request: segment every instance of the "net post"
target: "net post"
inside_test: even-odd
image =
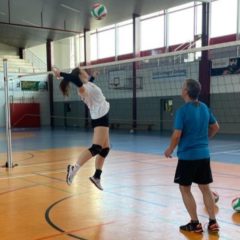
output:
[[[7,158],[6,167],[9,168],[13,168],[12,147],[11,132],[11,126],[10,109],[9,98],[8,79],[8,73],[7,69],[8,65],[8,61],[7,59],[3,59],[4,78],[4,83],[5,101],[5,112],[6,128],[7,146]]]

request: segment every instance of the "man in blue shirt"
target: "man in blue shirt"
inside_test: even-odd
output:
[[[210,157],[208,143],[209,137],[213,137],[219,130],[219,126],[215,118],[206,105],[198,100],[199,95],[201,90],[201,86],[199,82],[192,79],[189,79],[184,82],[182,90],[182,97],[186,103],[177,110],[174,125],[174,131],[171,138],[171,142],[165,153],[165,157],[170,157],[177,145],[178,147],[177,153],[178,159],[178,164],[176,170],[174,182],[179,184],[180,191],[186,208],[192,220],[187,225],[180,226],[180,230],[191,231],[200,233],[203,232],[202,226],[198,219],[195,200],[191,192],[191,185],[194,181],[198,185],[203,195],[203,199],[209,216],[208,230],[214,232],[219,232],[219,227],[215,217],[215,205],[212,193],[210,189],[209,184],[213,181],[210,164]]]

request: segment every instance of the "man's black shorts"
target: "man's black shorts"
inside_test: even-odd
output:
[[[207,159],[191,160],[183,160],[179,159],[178,162],[175,175],[174,182],[179,184],[181,185],[188,186],[192,184],[193,182],[199,184],[208,184],[212,182],[213,182],[212,174],[210,164],[210,160],[208,157]]]

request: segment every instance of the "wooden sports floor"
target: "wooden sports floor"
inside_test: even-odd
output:
[[[220,194],[220,199],[216,206],[217,216],[221,229],[218,235],[210,235],[205,228],[204,234],[179,232],[179,226],[188,222],[189,218],[183,205],[178,186],[172,182],[176,164],[176,158],[166,159],[161,155],[169,140],[169,136],[130,135],[126,133],[112,133],[112,149],[105,164],[102,180],[104,191],[100,191],[88,180],[94,171],[94,161],[88,162],[79,172],[72,186],[68,186],[65,182],[67,164],[74,162],[83,148],[89,145],[91,138],[91,132],[53,131],[24,132],[13,133],[13,160],[19,165],[10,171],[5,168],[0,168],[0,240],[63,240],[67,239],[106,240],[203,240],[236,240],[240,239],[240,214],[233,211],[231,207],[231,202],[234,197],[240,196],[240,162],[239,157],[240,141],[220,139],[212,143],[212,167],[214,178],[212,189]],[[198,203],[198,211],[201,221],[205,227],[208,219],[199,190],[193,184],[193,191]],[[0,156],[1,165],[5,163],[6,155],[4,145],[3,131],[0,136],[1,151]]]

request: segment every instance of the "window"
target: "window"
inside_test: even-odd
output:
[[[98,58],[100,59],[115,56],[115,28],[112,28],[107,30],[101,31],[98,32]]]
[[[171,99],[165,99],[164,102],[164,112],[167,112],[172,113],[173,111],[173,100]]]
[[[159,11],[157,12],[156,12],[149,14],[141,16],[140,19],[143,20],[153,18],[164,14],[164,11]]]
[[[171,12],[175,12],[180,10],[184,10],[184,9],[193,7],[193,3],[186,3],[188,4],[184,4],[174,7],[168,9],[169,14]]]
[[[164,46],[164,15],[160,16],[144,20],[141,21],[141,51],[150,49],[159,48]]]
[[[76,57],[75,55],[76,63],[77,64],[84,62],[85,62],[84,49],[84,35],[79,35],[75,36],[75,51]]]
[[[90,35],[90,59],[91,61],[96,60],[97,60],[98,56],[97,49],[98,51],[97,46],[97,36],[96,32],[91,34]]]
[[[70,54],[70,68],[74,68],[75,66],[75,44],[74,37],[70,37],[69,40]]]
[[[117,27],[118,31],[118,36],[117,34],[118,42],[118,55],[121,55],[131,53],[133,52],[133,25],[132,23],[130,24],[119,26]]]
[[[169,21],[168,27],[169,29],[169,45],[174,45],[189,42],[193,40],[194,34],[194,8],[192,3],[191,5],[192,7],[177,11],[173,12],[172,13],[170,8],[170,12],[168,17]],[[186,4],[187,6],[190,4]]]
[[[79,41],[79,45],[78,43],[79,47],[79,52],[78,50],[79,55],[78,62],[85,62],[84,49],[85,48],[84,43],[84,36],[80,36]]]
[[[214,37],[227,35],[236,33],[237,25],[237,0],[220,0],[212,2],[211,9],[211,37]]]
[[[202,4],[199,4],[194,7],[196,8],[195,15],[196,13],[195,19],[196,23],[195,21],[195,34],[197,35],[202,34]]]

